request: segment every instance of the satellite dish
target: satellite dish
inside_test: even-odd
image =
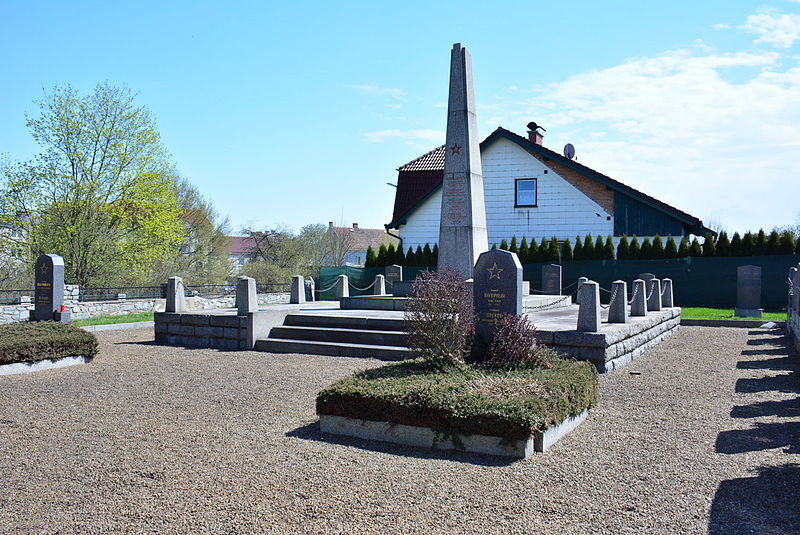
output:
[[[564,147],[563,152],[564,156],[571,160],[574,158],[575,154],[575,150],[574,146],[570,143],[567,143]]]

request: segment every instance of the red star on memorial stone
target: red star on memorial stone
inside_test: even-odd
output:
[[[453,155],[456,154],[461,154],[461,147],[458,145],[452,145],[454,146],[450,147],[451,150]]]

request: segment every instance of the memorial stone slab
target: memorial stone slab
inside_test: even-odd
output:
[[[508,314],[517,315],[522,313],[522,266],[516,254],[508,251],[496,249],[481,253],[473,271],[473,294],[475,313],[477,317],[476,333],[479,337],[492,338],[504,316]]]
[[[305,303],[306,291],[304,277],[300,275],[292,276],[290,290],[290,304],[301,304]]]
[[[735,315],[739,317],[761,317],[761,274],[762,270],[760,266],[748,265],[737,267],[737,297]]]
[[[630,307],[630,316],[646,316],[647,314],[645,281],[641,279],[636,279],[633,281],[632,292],[632,299]]]
[[[237,281],[237,286],[236,290],[237,298],[237,316],[244,316],[250,313],[258,311],[256,280],[250,277],[240,276]]]
[[[548,295],[561,295],[562,287],[562,266],[555,264],[550,264],[542,266],[542,284],[543,294]]]
[[[373,287],[373,295],[386,295],[386,284],[384,275],[379,274],[376,275]]]
[[[54,321],[57,314],[60,321],[69,322],[69,317],[63,318],[61,310],[64,303],[64,264],[61,256],[53,254],[46,254],[38,257],[35,264],[35,289],[33,317],[34,321]]]
[[[316,300],[315,293],[315,282],[313,278],[309,277],[305,282],[306,302],[313,302]]]
[[[398,265],[391,265],[385,267],[384,271],[385,281],[388,285],[390,289],[394,289],[394,284],[397,282],[403,281],[403,267]]]
[[[617,280],[612,283],[612,293],[609,306],[608,323],[628,323],[627,290],[627,283],[621,280]]]
[[[457,43],[453,46],[451,57],[445,156],[440,216],[438,268],[452,268],[466,279],[473,277],[473,269],[479,255],[488,249],[484,192],[472,75],[471,56],[462,45]]]
[[[671,278],[665,278],[661,280],[662,284],[661,295],[662,303],[662,307],[669,308],[674,307],[673,292],[673,286]]]
[[[168,278],[166,294],[165,312],[170,313],[179,313],[186,310],[185,291],[184,284],[182,278],[177,276]]]
[[[589,280],[581,285],[578,290],[578,294],[580,298],[577,326],[577,330],[581,332],[596,332],[600,330],[601,325],[600,306],[599,283]]]
[[[647,294],[646,300],[647,310],[650,311],[660,311],[662,307],[661,294],[662,296],[661,287],[661,282],[659,278],[654,278],[646,282]]]

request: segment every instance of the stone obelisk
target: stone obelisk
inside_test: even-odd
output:
[[[438,268],[451,267],[466,278],[472,278],[474,265],[479,255],[488,250],[483,184],[472,78],[471,56],[463,46],[458,43],[452,46],[445,155],[445,161],[440,222]]]

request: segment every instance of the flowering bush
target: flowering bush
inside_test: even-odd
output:
[[[539,360],[541,349],[535,327],[525,315],[508,315],[504,316],[497,332],[489,345],[487,365],[499,365],[520,362],[531,362]]]

